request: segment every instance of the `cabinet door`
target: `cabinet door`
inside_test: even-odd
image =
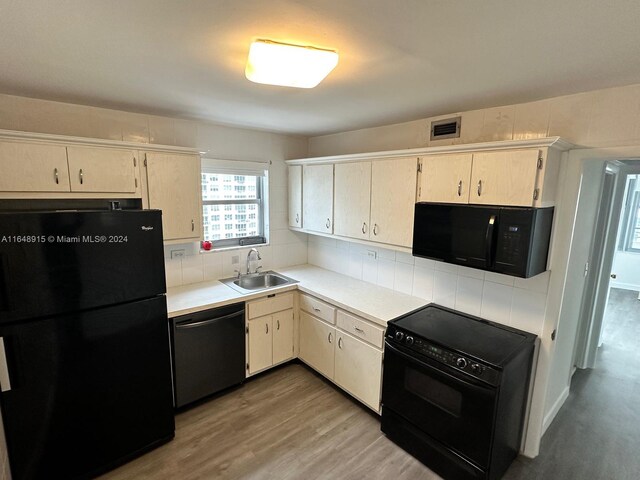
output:
[[[331,234],[333,225],[333,165],[305,165],[303,169],[303,225],[305,229]]]
[[[288,200],[289,204],[288,213],[288,218],[289,226],[301,228],[303,224],[302,219],[302,165],[294,165],[288,167],[288,192],[289,196]]]
[[[300,339],[299,358],[316,370],[327,377],[333,380],[334,372],[334,348],[336,332],[335,328],[316,318],[304,312],[300,312]]]
[[[422,171],[420,175],[420,184],[418,201],[427,202],[458,203],[468,203],[472,161],[472,154],[461,154],[457,155],[426,156],[422,160]]]
[[[71,146],[67,148],[71,187],[72,192],[132,193],[136,193],[137,189],[136,169],[137,165],[137,155],[135,151],[95,147],[81,147]]]
[[[293,319],[293,310],[286,310],[275,314],[272,316],[273,338],[273,364],[277,364],[290,359],[293,357],[293,348],[294,344],[293,335],[294,328]]]
[[[337,331],[337,347],[335,351],[335,372],[334,381],[340,386],[376,411],[379,411],[380,403],[382,372],[382,351],[375,348],[347,334]]]
[[[401,246],[412,247],[412,242],[414,209],[416,197],[417,167],[417,157],[411,158],[401,158],[377,161],[372,162],[371,203],[371,230],[370,239],[374,241]]]
[[[66,150],[64,146],[13,142],[0,142],[0,191],[5,192],[69,192],[70,189]]]
[[[371,173],[371,162],[357,162],[353,163],[335,164],[334,203],[334,234],[363,239],[369,239],[370,221]]]
[[[473,161],[469,202],[475,204],[515,206],[532,206],[538,171],[538,149],[520,150],[489,152],[482,152],[473,155]]]
[[[147,169],[147,179],[150,209],[162,209],[163,232],[164,240],[185,239],[200,239],[202,214],[201,201],[201,169],[199,156],[157,153],[146,153]]]
[[[272,341],[273,337],[272,328],[272,316],[266,316],[253,319],[248,321],[249,333],[248,332],[249,368],[249,374],[255,373],[273,365],[273,348]]]

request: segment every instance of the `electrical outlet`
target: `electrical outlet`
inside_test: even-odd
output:
[[[238,265],[239,263],[239,255],[234,255],[231,257],[231,261],[232,265]]]
[[[175,249],[170,251],[171,259],[182,258],[185,256],[185,249]]]
[[[373,250],[367,250],[367,256],[373,259],[377,259],[377,252]]]

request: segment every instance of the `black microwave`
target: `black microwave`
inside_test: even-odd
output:
[[[546,270],[553,216],[553,207],[545,208],[481,206],[433,203],[422,202],[415,205],[413,241],[412,251],[413,255],[524,278],[532,277]]]

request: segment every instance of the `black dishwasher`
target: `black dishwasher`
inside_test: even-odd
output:
[[[173,364],[174,398],[176,409],[231,386],[241,383],[245,380],[245,332],[244,303],[235,304],[177,317],[171,319]]]

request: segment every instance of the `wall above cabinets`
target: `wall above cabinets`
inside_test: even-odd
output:
[[[557,137],[530,140],[494,142],[382,152],[289,160],[289,225],[291,229],[317,235],[327,236],[409,252],[412,243],[414,206],[415,202],[464,203],[487,205],[542,207],[554,206],[562,152],[570,149],[572,145]]]

